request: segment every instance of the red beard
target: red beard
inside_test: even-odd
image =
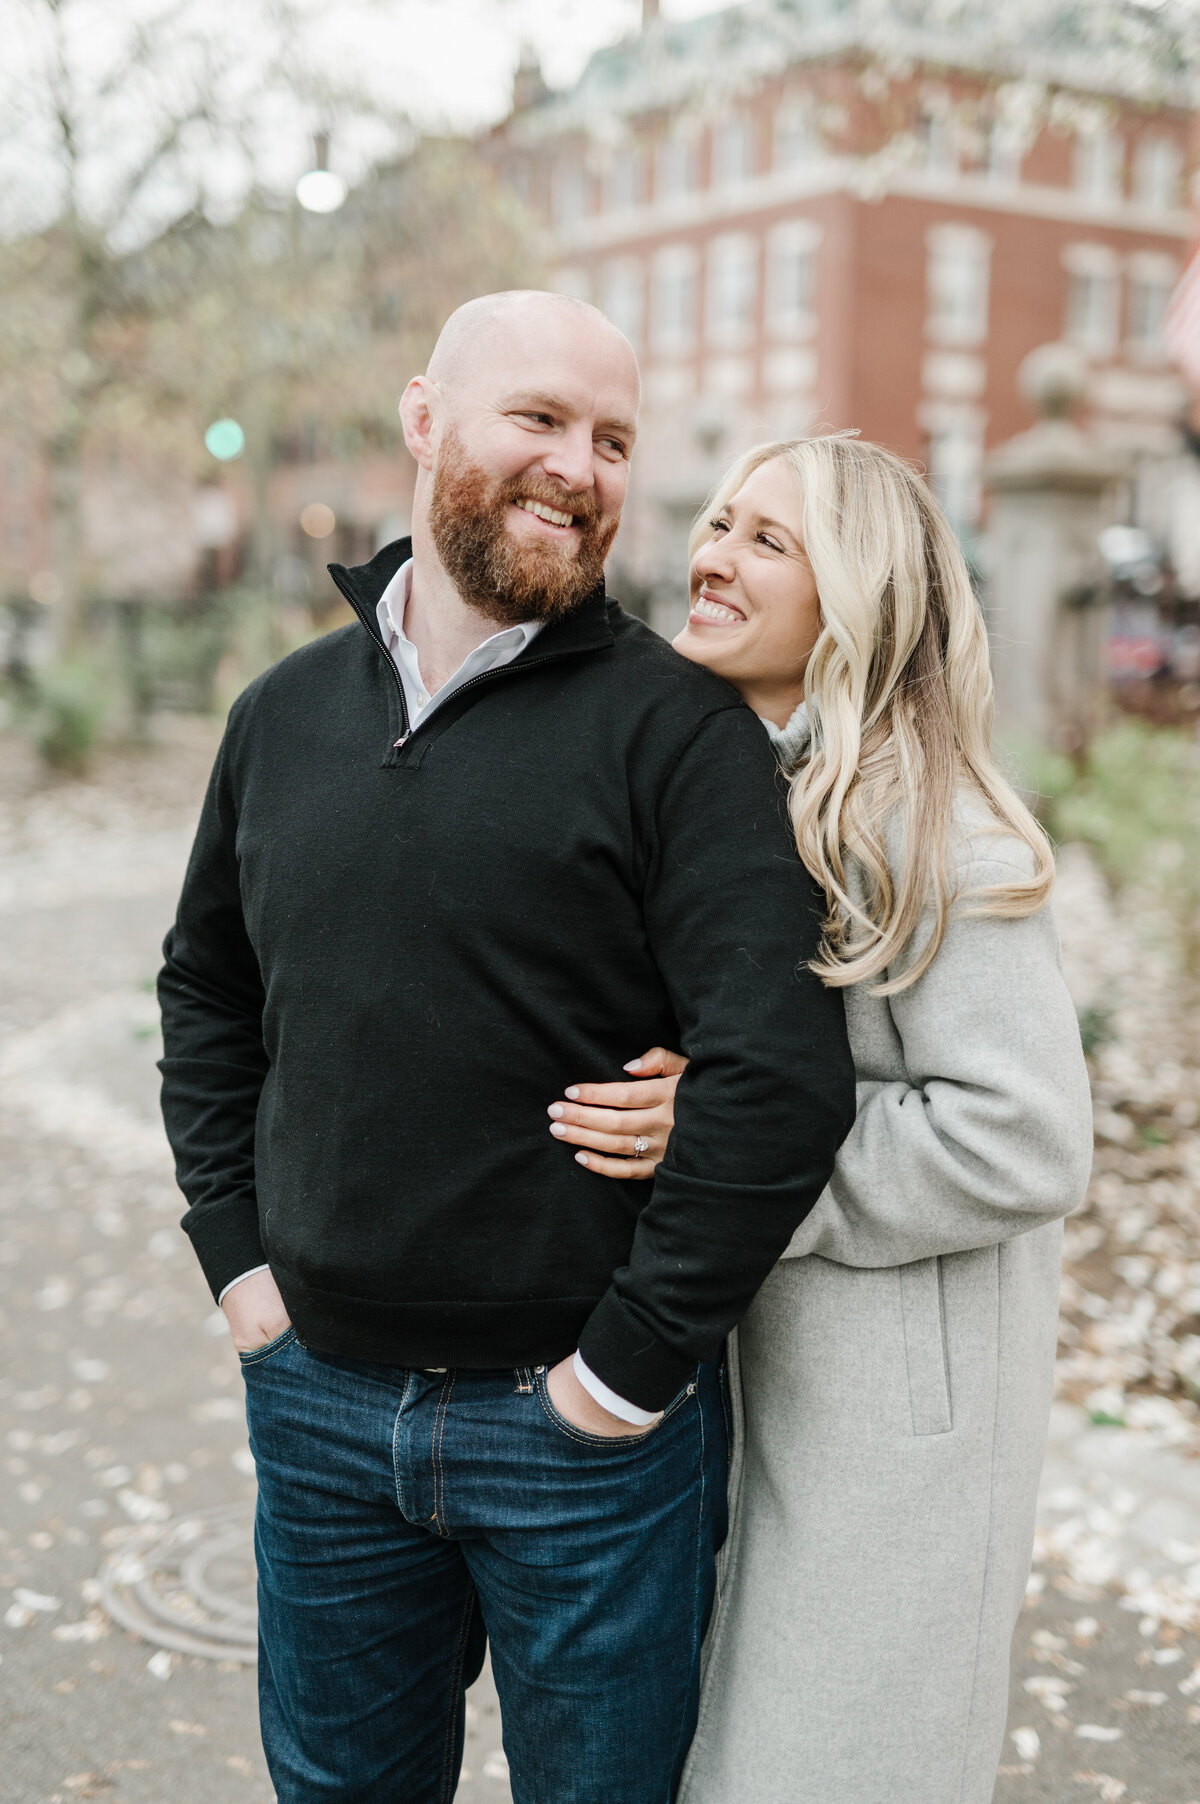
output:
[[[573,612],[602,582],[606,558],[619,521],[602,517],[593,492],[565,492],[543,477],[524,475],[496,483],[470,461],[456,432],[446,431],[434,475],[429,527],[441,562],[466,603],[505,626],[531,620],[553,622]],[[518,543],[508,529],[508,509],[514,502],[535,500],[576,517],[576,543]]]

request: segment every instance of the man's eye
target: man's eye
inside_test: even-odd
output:
[[[611,452],[616,456],[622,458],[627,455],[627,448],[623,442],[612,438],[607,438],[600,441],[601,446]]]
[[[539,424],[550,425],[554,424],[552,418],[548,414],[529,411],[522,413],[521,417]]]

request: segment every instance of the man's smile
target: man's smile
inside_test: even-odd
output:
[[[514,507],[537,520],[556,534],[573,529],[576,525],[576,515],[556,509],[544,502],[536,500],[522,500],[513,503]]]

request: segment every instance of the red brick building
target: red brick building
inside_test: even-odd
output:
[[[650,4],[641,33],[594,56],[573,91],[549,95],[529,68],[519,76],[514,114],[486,140],[487,151],[544,224],[557,286],[598,303],[635,342],[645,373],[644,430],[627,524],[618,543],[624,584],[645,593],[657,623],[669,629],[679,606],[683,532],[715,471],[746,443],[815,426],[853,427],[925,463],[958,527],[969,539],[980,519],[984,452],[1031,423],[1016,374],[1028,351],[1051,340],[1073,339],[1091,365],[1088,407],[1095,430],[1144,457],[1171,453],[1182,392],[1161,345],[1162,315],[1195,229],[1188,203],[1195,125],[1182,90],[1138,99],[1130,72],[1058,37],[1055,56],[1022,42],[1005,52],[968,34],[934,36],[916,26],[856,24],[854,15],[781,0],[756,0],[687,22],[664,21]]]

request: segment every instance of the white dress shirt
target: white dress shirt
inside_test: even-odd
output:
[[[403,687],[410,732],[414,732],[434,710],[473,677],[512,662],[537,636],[544,623],[537,621],[523,622],[495,633],[472,650],[449,679],[431,696],[427,691],[419,667],[417,651],[402,628],[411,589],[413,566],[411,558],[398,569],[380,599],[377,614],[380,631],[390,650]]]
[[[473,677],[510,663],[537,637],[543,622],[523,622],[495,633],[473,649],[443,686],[430,696],[422,677],[416,648],[403,632],[403,619],[411,591],[413,564],[411,558],[398,569],[379,600],[377,616],[381,635],[389,648],[403,688],[411,736],[441,704]],[[661,1412],[649,1412],[622,1399],[590,1371],[577,1350],[573,1362],[576,1376],[595,1401],[619,1419],[644,1427],[656,1421]],[[236,1285],[270,1267],[264,1263],[239,1275],[223,1288],[218,1298],[219,1305]]]

